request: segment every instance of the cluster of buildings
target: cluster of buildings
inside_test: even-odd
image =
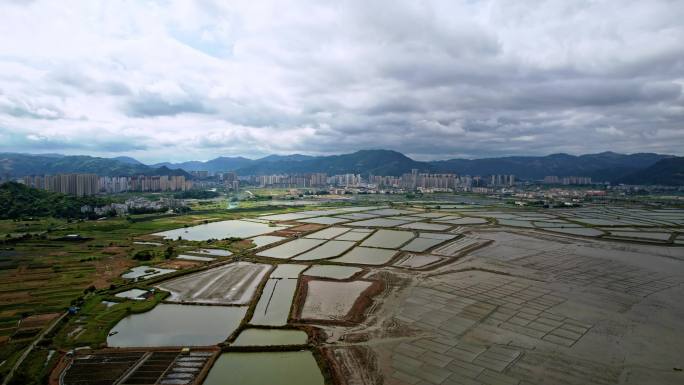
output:
[[[115,177],[99,176],[95,174],[56,174],[58,175],[24,176],[23,183],[28,186],[39,189],[78,196],[88,196],[100,193],[141,192],[187,191],[192,187],[192,181],[188,180],[183,176],[145,176]]]
[[[95,207],[89,205],[85,205],[80,208],[80,211],[85,214],[90,213],[100,216],[105,216],[111,213],[121,216],[138,211],[156,211],[167,210],[185,206],[185,203],[181,200],[163,197],[154,201],[141,197],[137,197],[126,200],[124,203],[113,203],[102,206]]]
[[[244,178],[245,182],[261,187],[296,188],[311,188],[322,187],[360,189],[372,191],[382,191],[395,190],[432,192],[449,191],[470,191],[474,188],[485,187],[509,187],[514,185],[516,180],[514,175],[493,175],[489,177],[482,177],[460,176],[449,173],[440,174],[420,173],[414,168],[411,173],[407,173],[400,176],[369,175],[366,180],[359,174],[344,174],[328,176],[324,173],[316,173],[288,175],[267,175],[249,176]]]
[[[85,196],[97,194],[99,191],[99,177],[95,174],[59,174],[55,175],[33,176],[25,176],[22,181],[26,186],[44,190],[79,196]]]
[[[592,184],[592,178],[588,177],[576,176],[561,177],[555,176],[546,176],[543,181],[547,184],[551,184],[574,185],[587,185]]]

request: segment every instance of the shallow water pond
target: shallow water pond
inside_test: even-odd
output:
[[[130,315],[121,320],[110,333],[115,333],[107,338],[107,344],[112,347],[153,347],[176,346],[205,346],[214,345],[223,341],[238,327],[248,307],[234,307],[160,304],[150,311],[143,313]]]
[[[306,298],[301,313],[302,319],[333,320],[339,320],[345,317],[351,310],[357,299],[372,283],[367,281],[337,282],[312,280],[308,282],[308,289]]]
[[[177,271],[173,269],[164,269],[147,266],[138,266],[132,268],[121,276],[124,279],[131,279],[136,280],[143,279],[147,279],[170,273]]]
[[[405,251],[418,252],[422,252],[446,241],[441,239],[419,238],[415,238],[410,242],[406,245],[401,248],[401,250]]]
[[[238,220],[228,220],[198,225],[186,228],[181,228],[153,234],[155,235],[162,236],[167,239],[176,239],[180,237],[185,240],[196,241],[205,241],[211,239],[221,239],[233,237],[243,238],[247,238],[272,232],[285,229],[288,226],[271,226],[267,224],[250,221]]]
[[[294,352],[225,353],[224,352],[213,365],[202,385],[324,385],[324,379],[311,352],[307,351],[298,351]]]
[[[545,231],[550,231],[567,234],[573,235],[588,236],[598,236],[604,234],[602,231],[590,228],[546,228]]]
[[[214,260],[214,258],[210,257],[205,257],[194,255],[183,254],[179,254],[176,258],[178,259],[185,260],[196,261],[205,262],[209,262]]]
[[[296,345],[303,345],[307,343],[308,336],[305,332],[300,330],[274,329],[265,329],[251,328],[244,330],[240,333],[235,341],[231,346],[273,346]]]
[[[392,250],[372,248],[362,247],[355,247],[343,256],[331,260],[331,261],[341,263],[361,264],[372,265],[381,265],[390,261],[394,256],[397,253],[396,250]]]
[[[270,274],[270,278],[297,278],[301,272],[307,268],[307,265],[287,264],[279,264],[274,271]]]
[[[275,236],[264,235],[260,236],[257,236],[249,239],[254,243],[254,247],[259,248],[270,244],[279,242],[286,239],[285,237]]]
[[[326,242],[326,243],[317,247],[297,256],[292,260],[304,261],[311,260],[326,259],[338,256],[351,248],[355,245],[355,242],[350,241],[332,240]]]
[[[450,225],[439,224],[420,222],[411,223],[399,226],[400,228],[420,230],[441,231],[445,230],[451,227]]]
[[[265,286],[255,309],[250,323],[253,325],[278,326],[282,326],[286,324],[288,319],[292,302],[297,286],[297,279],[269,279]]]
[[[282,259],[288,259],[311,249],[325,242],[325,240],[304,238],[296,239],[269,249],[258,252],[257,255],[259,256]]]
[[[402,231],[388,230],[380,229],[362,243],[361,246],[368,247],[375,247],[391,249],[393,248],[397,248],[415,237],[414,233],[410,231]]]
[[[363,270],[357,267],[342,266],[328,265],[313,265],[307,270],[303,274],[308,276],[312,276],[325,278],[340,279],[346,279],[350,278],[355,274]]]
[[[330,227],[305,236],[305,238],[326,239],[330,239],[334,238],[351,230],[350,228],[340,227]]]
[[[350,223],[346,224],[350,226],[363,227],[395,227],[412,221],[410,220],[387,219],[383,218],[377,218],[373,219],[364,220]]]

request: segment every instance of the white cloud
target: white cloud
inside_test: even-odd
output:
[[[681,154],[684,142],[684,107],[682,89],[684,82],[684,3],[663,0],[645,2],[612,0],[599,2],[535,1],[395,1],[353,2],[301,1],[296,3],[240,1],[120,1],[0,2],[0,151],[43,151],[102,155],[127,154],[149,161],[203,159],[221,155],[260,156],[271,152],[336,153],[365,148],[392,148],[423,158],[605,151],[635,152],[645,150]]]

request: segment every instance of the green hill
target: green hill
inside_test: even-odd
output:
[[[81,213],[80,209],[83,205],[100,206],[107,205],[108,201],[102,198],[96,197],[76,197],[27,187],[21,184],[14,182],[10,182],[0,185],[0,219],[13,219],[31,217],[85,218],[88,215]]]

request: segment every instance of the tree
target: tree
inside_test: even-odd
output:
[[[165,251],[164,254],[165,259],[169,259],[174,256],[175,250],[173,246],[172,246],[168,246]]]

